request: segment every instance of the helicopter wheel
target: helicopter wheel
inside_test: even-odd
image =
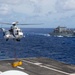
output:
[[[20,41],[20,39],[16,39],[16,41]]]
[[[8,41],[8,39],[5,40]]]

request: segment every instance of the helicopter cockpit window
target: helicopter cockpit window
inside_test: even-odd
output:
[[[19,32],[22,32],[20,29]]]
[[[16,27],[14,27],[14,29],[19,29]]]

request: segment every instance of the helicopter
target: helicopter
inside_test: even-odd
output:
[[[4,28],[0,28],[0,29],[3,33],[3,36],[6,40],[7,42],[10,38],[11,39],[15,40],[14,39],[17,41],[21,41],[19,40],[24,37],[23,31],[17,26],[16,26],[18,22],[15,22],[11,23],[0,23],[2,24],[6,24],[10,25],[11,24],[12,25],[9,30],[5,30]]]
[[[3,36],[6,40],[7,41],[10,39],[17,40],[15,41],[20,41],[21,39],[21,38],[25,37],[23,31],[16,25],[36,25],[34,24],[18,24],[18,22],[14,22],[12,23],[0,23],[1,24],[3,24],[12,25],[9,30],[5,30],[4,28],[0,28],[0,29],[3,33]]]

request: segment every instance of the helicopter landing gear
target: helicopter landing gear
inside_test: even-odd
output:
[[[20,41],[20,39],[16,39],[16,41]]]
[[[7,42],[9,39],[6,39]]]

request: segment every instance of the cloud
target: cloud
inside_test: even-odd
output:
[[[27,15],[44,15],[48,13],[49,12],[54,12],[55,11],[55,7],[54,9],[55,1],[57,0],[40,0],[42,1],[38,0],[24,0],[20,3],[22,4],[17,5],[17,4],[14,6],[12,6],[13,11],[19,13],[25,13]]]
[[[11,0],[0,0],[0,3],[3,4],[15,4],[13,5],[18,4],[22,3],[21,2],[21,0],[13,0],[15,1]]]
[[[63,23],[63,19],[67,20],[65,19],[70,18],[72,18],[73,15],[75,15],[75,0],[14,0],[16,1],[12,0],[0,0],[0,16],[1,14],[0,18],[2,21],[2,19],[6,21],[9,20],[7,21],[11,20],[15,20],[13,21],[17,20],[21,20],[19,21],[23,22],[21,21],[26,22],[38,22],[36,21],[40,22],[38,21],[46,22],[54,24],[54,22],[56,23],[57,21],[61,22],[60,20],[62,20]]]
[[[64,11],[68,11],[75,10],[75,0],[60,0],[62,1],[58,0],[56,3],[56,7],[57,11],[63,12]]]
[[[0,14],[5,15],[10,13],[10,9],[8,5],[6,4],[0,4]]]
[[[75,10],[75,0],[67,0],[65,3],[64,8],[67,9],[71,9]]]
[[[55,8],[54,8],[56,0],[18,0],[12,1],[14,0],[1,0],[0,3],[3,4],[7,5],[8,7],[5,8],[10,9],[11,9],[11,12],[22,13],[20,14],[25,13],[27,15],[44,15],[48,13],[49,12],[54,12],[55,10]],[[4,5],[3,8],[5,7]],[[9,11],[9,10],[8,9],[8,11]]]
[[[18,14],[18,13],[32,16],[38,15],[39,16],[43,15],[44,16],[48,14],[50,15],[52,13],[63,12],[69,10],[74,10],[75,8],[75,0],[60,0],[62,1],[58,0],[14,0],[16,1],[10,0],[0,0],[0,10],[1,12],[0,13],[2,13],[6,14],[11,13],[12,15],[13,12]]]

